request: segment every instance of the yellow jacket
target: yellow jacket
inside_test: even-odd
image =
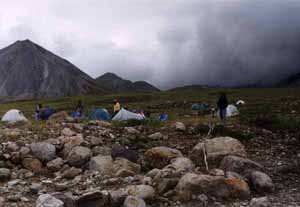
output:
[[[120,111],[121,107],[120,109],[120,104],[118,102],[114,105],[113,110],[114,108],[114,112],[116,112]]]

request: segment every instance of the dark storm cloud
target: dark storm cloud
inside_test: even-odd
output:
[[[300,1],[266,1],[252,0],[250,1],[225,1],[212,4],[207,4],[208,7],[200,9],[203,18],[199,18],[195,31],[167,31],[161,35],[160,39],[164,49],[166,48],[169,62],[168,67],[176,72],[172,73],[169,84],[190,84],[192,83],[230,86],[252,84],[260,80],[264,84],[269,83],[285,77],[291,73],[300,72]]]
[[[32,0],[22,1],[13,0],[1,4],[0,10],[0,46],[3,47],[19,39],[25,39],[29,38],[48,49],[69,60],[91,76],[96,77],[106,72],[114,72],[125,78],[135,80],[147,80],[162,88],[167,88],[179,85],[196,84],[224,85],[226,86],[251,84],[261,80],[266,83],[283,78],[295,72],[300,72],[300,0],[169,0],[124,0],[120,1],[94,0],[50,0],[40,1]]]

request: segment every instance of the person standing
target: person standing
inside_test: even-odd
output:
[[[114,116],[120,111],[121,107],[119,102],[115,99],[114,102],[113,110],[114,114]]]
[[[221,93],[220,97],[217,103],[218,106],[221,120],[224,121],[226,120],[226,110],[228,105],[228,101],[225,93]]]
[[[76,105],[76,110],[74,110],[78,113],[79,117],[83,117],[84,115],[84,106],[81,100],[79,100],[77,106]]]
[[[36,121],[40,120],[40,114],[43,107],[42,104],[37,104],[35,108],[35,120],[38,120]]]

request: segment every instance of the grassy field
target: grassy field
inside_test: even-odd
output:
[[[2,116],[8,109],[20,109],[29,119],[33,119],[34,110],[36,103],[41,103],[45,106],[49,106],[53,107],[59,111],[64,111],[71,112],[77,104],[78,100],[82,100],[88,110],[96,106],[106,108],[111,112],[113,99],[118,99],[120,103],[130,109],[142,109],[150,111],[153,117],[164,111],[168,112],[172,120],[177,120],[194,121],[198,122],[205,121],[205,117],[193,116],[184,116],[192,113],[191,106],[194,103],[207,103],[212,107],[216,107],[216,102],[221,91],[226,93],[230,102],[234,103],[242,98],[247,104],[239,108],[241,114],[239,119],[248,123],[259,121],[260,116],[267,119],[274,119],[278,114],[283,120],[298,116],[300,112],[300,88],[272,88],[270,89],[206,89],[195,91],[158,92],[156,93],[134,93],[118,94],[99,96],[69,97],[56,99],[42,100],[20,101],[2,104],[0,106],[0,115]]]

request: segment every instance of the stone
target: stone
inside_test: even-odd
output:
[[[161,179],[156,179],[154,184],[154,188],[155,188],[157,193],[160,195],[162,195],[167,192],[174,189],[177,185],[179,180],[179,178],[159,178]]]
[[[31,193],[36,194],[40,191],[42,190],[43,186],[41,183],[32,183],[30,187],[30,189]]]
[[[250,207],[270,207],[271,205],[271,204],[268,198],[266,197],[262,197],[258,198],[252,198],[251,202],[250,203]]]
[[[104,193],[99,191],[94,191],[96,192],[90,192],[83,195],[79,197],[76,203],[77,203],[77,207],[106,207],[110,206],[110,198],[109,194]]]
[[[52,196],[59,200],[60,200],[64,203],[64,207],[76,207],[76,201],[74,197],[71,193],[55,193],[53,194],[52,195]]]
[[[60,158],[57,158],[47,163],[47,167],[50,171],[55,172],[60,170],[64,164],[64,160],[63,159],[59,157]]]
[[[77,133],[73,131],[69,128],[65,128],[61,131],[61,135],[69,137],[77,135],[75,134]]]
[[[150,170],[146,175],[147,177],[151,177],[152,179],[158,175],[160,172],[161,174],[161,169],[153,168],[155,169]]]
[[[177,157],[179,158],[175,158],[171,160],[171,164],[168,165],[164,168],[169,168],[174,170],[178,172],[185,172],[192,171],[195,167],[194,163],[188,158],[184,157]]]
[[[147,207],[147,206],[144,200],[138,197],[132,196],[128,196],[124,202],[123,207]]]
[[[64,207],[64,203],[61,200],[57,199],[49,194],[44,194],[39,196],[36,202],[36,207]]]
[[[162,168],[169,164],[172,159],[179,157],[183,157],[182,153],[179,150],[166,147],[162,146],[158,147],[155,147],[150,149],[145,152],[145,157],[152,167],[161,169]]]
[[[132,172],[133,173],[129,173],[128,176],[132,176],[136,174],[140,173],[141,169],[141,166],[138,164],[132,162],[126,159],[122,158],[118,158],[114,161],[112,170],[116,173],[116,176],[121,176],[120,171],[127,172]],[[127,177],[127,173],[124,175],[122,177]]]
[[[83,136],[80,134],[78,134],[78,135],[70,137],[60,137],[61,140],[64,145],[80,146],[84,141]]]
[[[137,162],[139,157],[137,153],[135,151],[128,149],[125,148],[121,146],[116,145],[112,147],[112,150],[111,155],[113,159],[114,160],[119,157],[120,158],[126,158],[126,159],[131,161],[135,163]]]
[[[130,185],[132,186],[128,186],[126,191],[128,195],[135,196],[142,199],[147,201],[148,200],[153,200],[156,196],[156,195],[155,191],[153,187],[148,185]]]
[[[80,167],[89,161],[92,156],[92,153],[90,149],[86,147],[79,146],[75,146],[70,152],[67,157],[67,160],[68,162],[71,166]]]
[[[259,194],[266,194],[274,192],[275,187],[274,186],[272,179],[266,174],[262,172],[258,171],[253,171],[248,175],[247,176],[248,181],[249,179],[250,186],[254,188]]]
[[[225,173],[225,177],[230,179],[234,178],[238,179],[243,180],[243,176],[242,176],[239,174],[235,172],[230,171],[226,171]]]
[[[22,162],[23,167],[28,170],[33,171],[31,172],[37,173],[41,172],[42,168],[42,162],[41,164],[40,160],[33,158],[25,158]]]
[[[21,147],[20,152],[20,158],[22,159],[26,158],[26,155],[27,157],[30,153],[30,148],[26,147]]]
[[[200,175],[193,173],[188,173],[182,177],[179,181],[178,185],[176,187],[177,199],[181,201],[189,201],[192,199],[192,195],[204,194],[213,196],[218,198],[227,199],[236,199],[234,198],[243,199],[248,199],[250,196],[250,190],[248,185],[245,181],[237,179],[227,179],[223,177],[217,176],[204,175]]]
[[[90,144],[92,147],[102,145],[103,144],[103,140],[101,138],[93,137],[92,137],[90,141]]]
[[[48,143],[44,143],[40,142],[41,143],[34,143],[30,145],[30,148],[33,155],[38,159],[43,162],[48,162],[54,159],[56,155],[56,149],[54,145]]]
[[[114,207],[118,207],[123,205],[124,201],[128,195],[126,191],[126,189],[122,188],[119,189],[114,191],[110,191],[111,201],[111,206]]]
[[[249,171],[258,170],[262,170],[263,168],[263,166],[249,159],[235,156],[226,156],[222,161],[219,168],[225,171],[232,171],[242,175],[243,177]]]
[[[133,127],[126,127],[124,128],[127,133],[132,134],[139,134],[140,132],[136,129]]]
[[[9,169],[5,168],[0,168],[0,181],[4,181],[10,179],[11,175],[11,171]]]
[[[212,139],[208,139],[204,142],[198,143],[192,150],[190,154],[190,157],[193,162],[198,166],[205,166],[204,159],[204,150],[206,153],[206,158],[209,165],[209,166],[213,166],[217,167],[225,156],[232,155],[243,157],[246,157],[247,155],[245,148],[242,144],[241,142],[236,139],[229,137],[220,137]]]
[[[175,130],[185,132],[186,130],[186,126],[181,122],[178,122],[174,123],[174,126]]]
[[[111,148],[108,147],[96,146],[92,148],[93,157],[94,156],[100,155],[105,156],[110,156],[112,151]]]
[[[62,177],[68,179],[72,179],[81,174],[82,173],[82,169],[73,167],[70,167],[72,168],[66,170],[62,173]]]
[[[149,138],[155,140],[159,140],[163,138],[163,137],[162,133],[158,132],[155,133],[150,135],[149,134]]]
[[[67,118],[69,116],[67,112],[63,111],[59,112],[58,112],[54,114],[49,117],[49,122],[56,122],[60,123],[64,122]]]
[[[213,176],[225,176],[225,172],[223,170],[219,169],[213,169],[209,171],[209,174]]]
[[[90,161],[89,165],[89,169],[93,171],[97,171],[102,175],[110,175],[112,173],[113,163],[113,158],[112,160],[111,156],[104,156],[98,155],[100,156],[93,157]]]

